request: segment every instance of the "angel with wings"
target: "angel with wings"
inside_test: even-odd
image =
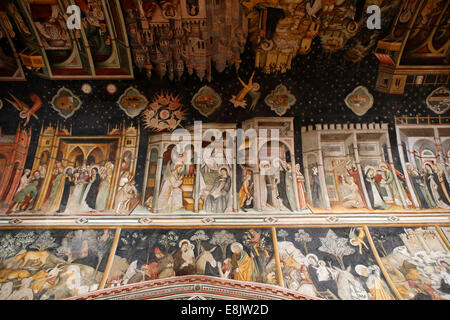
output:
[[[252,110],[254,109],[261,95],[259,83],[253,82],[253,78],[256,72],[253,72],[247,84],[239,76],[238,78],[243,87],[239,93],[235,96],[234,96],[229,100],[233,103],[234,107],[241,107],[245,108],[247,105],[246,99],[247,93],[251,97],[252,101],[249,109]]]
[[[359,248],[359,253],[362,254],[362,246],[364,246],[368,251],[369,249],[367,245],[364,240],[366,236],[366,235],[363,228],[361,227],[357,227],[359,228],[351,228],[351,229],[349,233],[349,241],[352,246],[358,246]],[[356,235],[356,230],[359,231],[358,235]]]
[[[8,100],[10,99],[4,99],[6,100],[10,103],[20,112],[19,114],[20,118],[25,119],[26,119],[24,126],[25,125],[26,126],[30,120],[31,115],[32,116],[37,119],[39,119],[36,114],[37,111],[41,108],[43,104],[41,99],[37,94],[33,93],[30,96],[30,98],[33,103],[34,104],[30,107],[24,102],[20,100],[16,97],[10,93],[10,94],[14,101]]]

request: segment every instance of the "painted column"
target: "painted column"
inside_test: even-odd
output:
[[[406,200],[402,192],[401,191],[400,184],[396,173],[392,155],[391,148],[388,131],[386,130],[385,134],[384,135],[386,140],[386,144],[389,162],[389,163],[391,167],[391,171],[394,176],[394,180],[397,186],[398,191],[404,208],[406,209],[408,208]],[[395,198],[394,200],[393,198],[394,202],[395,204]],[[393,193],[392,196],[394,197]]]
[[[304,154],[303,157],[303,166],[305,181],[305,187],[307,196],[309,203],[311,203],[312,205],[312,201],[311,186],[309,174],[309,170],[308,166],[309,166],[307,158],[307,154]]]
[[[147,186],[148,180],[148,173],[150,165],[150,159],[152,150],[154,150],[151,146],[149,142],[147,148],[148,148],[146,157],[146,161],[145,168],[143,184],[142,188],[141,201],[144,205],[146,201],[146,198],[145,200]]]
[[[59,141],[58,131],[59,129],[59,124],[56,125],[55,133],[52,139],[50,155],[48,164],[46,174],[38,195],[35,202],[33,206],[33,210],[38,210],[42,208],[43,203],[45,199],[52,175],[53,167],[54,167],[58,149]]]
[[[254,201],[254,209],[256,209],[258,211],[262,211],[261,194],[260,176],[260,172],[258,167],[256,167],[256,168],[253,172],[254,192],[253,191]]]
[[[331,210],[330,202],[329,200],[327,188],[326,186],[325,173],[322,154],[322,148],[320,138],[320,133],[315,133],[317,134],[318,144],[318,166],[317,164],[319,175],[319,179],[322,192],[323,196],[323,200],[325,203],[326,209]]]
[[[116,206],[115,200],[116,194],[119,188],[119,184],[121,177],[122,173],[120,169],[122,165],[122,161],[123,151],[125,143],[125,137],[124,132],[125,128],[125,124],[123,122],[121,129],[121,136],[119,140],[119,146],[116,155],[115,167],[114,169],[115,173],[113,174],[109,196],[109,197],[106,208],[115,210],[115,204]]]
[[[201,165],[202,157],[199,155],[195,155],[195,149],[194,151],[194,161],[196,165],[196,167],[195,172],[196,170],[195,176],[194,191],[193,189],[194,195],[194,213],[198,213],[199,211],[199,206],[200,186],[200,181],[201,169]],[[201,150],[201,146],[200,142],[195,144],[199,145],[198,150]]]
[[[292,181],[294,192],[296,206],[295,210],[293,207],[293,211],[299,211],[300,209],[300,204],[299,200],[297,182],[297,178],[295,170],[296,165],[295,158],[295,150],[293,146],[293,142],[292,140],[290,145],[291,147],[290,151],[291,155],[291,165]]]
[[[407,186],[410,191],[410,192],[413,202],[414,205],[417,210],[420,210],[421,208],[418,201],[416,196],[416,192],[421,192],[418,189],[415,193],[414,190],[415,190],[411,182],[408,171],[406,167],[406,159],[404,158],[402,142],[399,129],[400,128],[396,127],[396,137],[398,145],[399,155],[402,168],[407,184]]]
[[[152,213],[157,213],[158,201],[159,194],[160,190],[160,185],[162,172],[163,158],[164,146],[162,146],[158,156],[157,170],[155,180],[155,185],[153,198],[151,210]]]
[[[233,154],[232,156],[233,160],[232,167],[233,174],[232,179],[232,196],[233,196],[232,200],[233,204],[233,208],[232,209],[234,213],[238,213],[238,208],[239,206],[237,200],[236,183],[236,176],[237,172],[236,165],[237,161],[236,144],[236,136],[234,136],[233,139],[233,145],[232,149]]]
[[[442,166],[444,175],[447,180],[447,182],[450,182],[450,173],[449,175],[448,170],[444,169],[446,168],[445,160],[442,147],[441,141],[438,129],[436,126],[434,129],[435,139],[435,143],[438,154],[438,161],[441,166]]]
[[[371,205],[367,190],[365,184],[364,177],[364,173],[361,167],[359,152],[356,133],[352,132],[353,140],[353,145],[355,158],[355,162],[357,167],[359,178],[365,200],[366,206],[367,204],[368,209],[373,210],[372,206]]]

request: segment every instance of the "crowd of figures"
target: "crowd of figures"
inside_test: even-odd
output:
[[[413,192],[418,202],[420,209],[431,209],[438,208],[450,210],[450,187],[444,170],[450,170],[449,165],[444,169],[441,165],[429,162],[424,163],[419,170],[410,163],[406,163],[406,167],[411,188],[408,188],[408,184],[406,176],[386,162],[382,162],[378,167],[370,166],[363,167],[363,186],[355,163],[350,160],[345,164],[345,169],[336,174],[337,178],[339,196],[341,206],[347,209],[370,208],[374,210],[388,210],[394,205],[399,207],[403,207],[403,199],[408,207],[413,207],[414,201],[411,192]],[[323,208],[323,191],[320,184],[319,171],[315,165],[311,170],[311,188],[312,206],[316,208]],[[364,193],[364,187],[367,193],[368,205]],[[387,200],[388,195],[390,195],[390,199]]]
[[[140,232],[127,232],[121,236],[117,253],[114,258],[107,282],[107,287],[113,287],[145,281],[178,276],[197,275],[203,275],[236,280],[277,284],[275,259],[273,255],[273,248],[269,240],[271,236],[271,232],[251,229],[242,233],[242,241],[237,241],[234,232],[225,230],[212,232],[208,231],[198,230],[188,239],[182,238],[184,231],[171,231],[161,236],[153,229],[153,234]]]
[[[112,181],[114,166],[110,161],[100,165],[63,166],[62,162],[56,162],[52,170],[49,184],[43,189],[44,181],[47,175],[47,165],[41,165],[33,172],[29,169],[25,169],[18,188],[7,213],[29,211],[34,212],[41,211],[50,213],[101,212],[111,210],[118,214],[130,213],[131,201],[138,198],[138,191],[135,185],[134,176],[125,170],[120,171],[118,186],[113,201],[109,202],[113,190]],[[410,163],[406,163],[407,176],[395,169],[388,162],[383,162],[376,167],[368,165],[362,169],[363,175],[362,179],[354,161],[340,162],[333,168],[339,202],[342,207],[348,209],[360,209],[387,210],[394,206],[399,207],[406,206],[412,208],[416,201],[420,209],[433,209],[438,208],[450,210],[450,187],[447,179],[449,167],[444,168],[439,164],[425,162],[419,170]],[[305,179],[300,170],[300,165],[296,164],[294,178],[292,164],[280,159],[275,169],[269,161],[261,161],[260,165],[261,171],[259,176],[260,196],[262,210],[297,211],[306,209]],[[203,211],[214,213],[223,213],[232,210],[232,174],[229,167],[223,166],[211,172],[202,168],[199,179],[199,200]],[[195,166],[182,163],[169,163],[164,170],[156,208],[158,212],[175,212],[181,209],[186,209],[184,188],[188,177],[195,184]],[[237,191],[238,208],[244,212],[255,207],[255,177],[251,168],[241,165],[240,185]],[[321,186],[319,169],[313,165],[310,176],[311,207],[324,208],[324,191]],[[145,203],[149,208],[152,204],[153,198],[151,196]],[[196,190],[194,186],[190,197],[194,198]],[[36,209],[36,200],[42,199]]]
[[[268,161],[261,161],[260,166],[261,169],[260,174],[261,198],[262,210],[269,210],[292,211],[302,210],[306,208],[306,199],[304,191],[304,177],[300,171],[300,166],[298,163],[295,168],[296,181],[294,181],[292,165],[284,160],[280,159],[276,167],[275,173],[273,173],[273,168]],[[254,197],[255,185],[253,175],[253,171],[242,166],[242,182],[238,193],[239,209],[245,212],[249,209],[254,208]],[[298,208],[296,200],[295,187],[295,183],[298,191],[298,200],[301,208]]]
[[[270,210],[277,209],[283,211],[293,211],[297,210],[296,198],[295,193],[293,176],[291,163],[288,163],[284,160],[280,160],[279,163],[277,173],[272,175],[269,173],[272,169],[269,163],[262,161],[261,163],[262,185],[266,187],[262,188],[261,196],[263,205],[263,210]]]
[[[32,172],[28,169],[25,170],[13,200],[6,213],[29,211],[37,212],[36,201],[39,196],[43,201],[40,210],[44,212],[55,213],[92,212],[98,211],[102,212],[106,210],[111,191],[111,185],[113,174],[114,165],[110,162],[106,162],[103,166],[91,165],[82,165],[77,167],[69,166],[63,167],[62,162],[56,162],[52,172],[50,182],[47,188],[43,188],[44,181],[47,174],[47,165],[40,165],[37,171]],[[116,200],[114,206],[115,212],[119,214],[125,210],[131,199],[135,198],[138,194],[133,177],[129,172],[124,172],[120,178]],[[40,194],[45,192],[45,196]]]
[[[347,230],[335,230],[329,229],[326,234],[323,234],[326,229],[318,230],[318,234],[312,229],[307,230],[301,229],[294,233],[283,229],[278,231],[278,245],[281,267],[285,287],[300,292],[309,296],[334,300],[340,299],[345,300],[391,300],[395,298],[381,274],[381,270],[372,257],[365,241],[365,234],[362,228],[358,228],[358,236],[355,229]],[[348,232],[349,237],[338,237],[344,232]],[[360,247],[358,252],[352,246]],[[347,256],[347,266],[343,259]],[[295,243],[301,245],[296,247]],[[291,239],[295,241],[287,241]]]
[[[101,282],[108,254],[111,248],[114,232],[107,230],[21,230],[10,230],[0,233],[0,300],[58,300],[84,294],[98,289]]]
[[[399,294],[404,299],[421,300],[446,300],[450,299],[450,253],[447,247],[436,232],[433,227],[424,227],[420,228],[375,228],[370,231],[376,247],[381,257],[381,260],[392,282]]]
[[[450,186],[444,171],[445,170],[449,171],[450,167],[448,166],[444,169],[438,164],[428,163],[424,163],[420,171],[418,169],[414,168],[412,164],[409,163],[405,164],[416,195],[421,207],[425,209],[430,208],[435,208],[450,209]]]

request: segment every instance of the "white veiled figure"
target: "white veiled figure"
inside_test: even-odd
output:
[[[184,164],[178,162],[172,170],[170,164],[168,164],[164,173],[162,186],[161,191],[158,197],[157,210],[160,211],[172,212],[183,208],[183,199],[181,187],[184,177],[181,173],[184,169]]]

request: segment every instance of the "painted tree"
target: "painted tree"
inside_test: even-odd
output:
[[[236,241],[236,240],[233,234],[225,230],[221,230],[223,231],[216,232],[214,233],[212,238],[210,241],[211,244],[216,245],[220,247],[222,252],[222,256],[223,260],[225,260],[227,247],[232,243]]]
[[[340,265],[341,269],[346,269],[343,261],[343,257],[355,253],[354,249],[348,245],[348,238],[341,238],[337,236],[333,230],[329,229],[328,233],[327,233],[326,237],[321,237],[320,240],[322,245],[318,248],[319,251],[327,253],[332,255],[336,258]]]
[[[386,241],[386,238],[384,234],[380,233],[375,231],[376,232],[371,232],[373,241],[378,244],[381,249],[383,256],[387,256],[387,252],[384,246],[384,242]]]
[[[295,233],[295,241],[303,244],[303,246],[305,250],[305,255],[309,254],[308,253],[307,243],[311,242],[312,240],[312,239],[309,233],[308,233],[303,229],[299,229],[298,232]]]
[[[53,248],[58,246],[55,240],[56,239],[51,236],[51,232],[47,230],[39,235],[36,240],[29,248],[36,249],[39,251],[44,251],[48,249]]]
[[[2,261],[8,258],[13,256],[18,253],[17,248],[15,242],[15,238],[8,232],[9,233],[4,233],[0,240],[0,260]]]
[[[169,232],[163,235],[159,241],[160,244],[164,246],[166,254],[167,253],[168,253],[170,248],[176,246],[178,242],[179,238],[175,231],[169,231]]]
[[[290,236],[289,235],[289,234],[286,230],[282,229],[281,229],[277,232],[277,236],[284,239],[282,240],[285,241],[286,241],[286,237]]]
[[[35,241],[37,236],[34,231],[21,231],[14,236],[13,234],[9,232],[2,234],[0,241],[0,261],[7,259],[14,256],[23,250],[26,250],[29,245]]]
[[[68,232],[61,242],[61,246],[57,248],[56,255],[63,257],[67,257],[67,261],[69,264],[79,259],[86,258],[89,254],[89,232],[94,230],[77,230],[75,231]]]
[[[144,232],[140,231],[134,231],[132,232],[126,232],[121,236],[119,241],[118,250],[124,252],[127,258],[127,262],[130,263],[133,259],[137,252],[141,250],[145,250],[149,245],[147,241],[148,235],[144,234]]]
[[[250,232],[245,232],[242,238],[242,244],[250,250],[249,252],[254,252],[254,253],[260,272],[261,279],[258,280],[262,282],[265,278],[267,273],[266,268],[267,264],[271,261],[271,259],[273,252],[272,234],[271,231],[265,231],[255,230],[254,234]]]
[[[37,237],[37,233],[33,231],[22,231],[15,235],[15,243],[19,250],[23,250],[25,249],[31,244],[35,242]]]
[[[209,240],[209,236],[207,235],[206,234],[204,230],[199,230],[192,236],[191,236],[190,240],[196,242],[197,252],[197,256],[201,255],[200,254],[200,250],[202,242],[205,241]]]
[[[149,262],[151,250],[152,244],[157,243],[159,236],[159,234],[154,232],[147,236],[146,240],[147,244],[146,249],[146,262],[144,263],[148,264]]]
[[[111,247],[113,239],[111,232],[107,229],[102,232],[98,231],[88,230],[92,232],[87,235],[90,254],[97,256],[97,264],[95,269],[94,280],[97,274],[98,269],[106,254]]]

